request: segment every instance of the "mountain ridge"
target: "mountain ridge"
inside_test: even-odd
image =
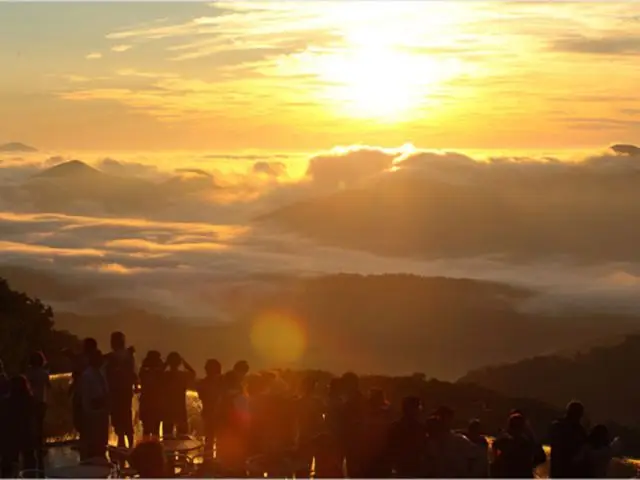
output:
[[[30,153],[37,152],[38,149],[29,145],[19,142],[9,142],[4,144],[0,144],[0,152],[15,153]]]

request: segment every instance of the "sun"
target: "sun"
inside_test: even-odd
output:
[[[469,21],[468,4],[460,5],[456,2],[398,2],[315,2],[317,20],[309,29],[332,31],[336,39],[331,43],[320,46],[311,45],[301,52],[280,57],[276,63],[277,73],[282,77],[300,80],[310,101],[322,107],[322,113],[334,117],[362,119],[379,123],[399,123],[427,115],[433,116],[451,90],[450,81],[474,70],[473,63],[459,55],[461,39],[456,36],[464,23]],[[299,91],[292,87],[292,96]]]
[[[463,65],[455,56],[438,54],[437,49],[424,45],[426,40],[415,33],[415,29],[408,31],[405,23],[398,21],[385,24],[360,22],[348,25],[344,33],[342,46],[333,50],[316,52],[311,59],[320,87],[319,94],[323,101],[341,114],[351,117],[396,123],[424,114],[439,103],[439,88],[449,80],[461,74]]]
[[[351,116],[390,122],[409,120],[412,116],[420,113],[420,108],[437,100],[430,96],[441,77],[441,65],[430,59],[420,58],[410,53],[399,51],[393,48],[352,47],[344,52],[332,55],[321,61],[320,76],[326,85],[323,95],[326,101],[334,105],[341,113]]]

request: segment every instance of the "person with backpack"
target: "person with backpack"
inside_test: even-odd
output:
[[[105,358],[105,372],[110,395],[110,412],[111,424],[117,437],[118,447],[126,447],[133,448],[133,428],[132,407],[133,391],[137,384],[137,377],[133,347],[126,348],[126,341],[124,333],[117,331],[111,334],[111,346],[112,350]]]

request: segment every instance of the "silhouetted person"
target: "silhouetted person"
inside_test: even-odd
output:
[[[535,442],[528,433],[525,416],[517,413],[509,416],[507,431],[496,439],[492,446],[494,461],[492,467],[493,476],[497,478],[534,478],[534,468],[546,461],[546,455],[541,445]]]
[[[218,426],[217,445],[217,453],[223,465],[236,476],[244,472],[248,449],[249,436],[251,429],[251,416],[249,408],[249,401],[239,376],[236,372],[232,370],[224,375],[224,392],[219,406],[220,421]]]
[[[103,354],[97,350],[88,354],[88,365],[83,372],[79,382],[79,391],[82,403],[81,457],[88,459],[104,457],[108,441],[109,425],[109,391],[107,381],[102,371],[103,363]]]
[[[143,429],[143,436],[159,436],[160,432],[160,425],[162,421],[164,413],[164,385],[163,387],[165,365],[159,352],[151,349],[147,354],[142,363],[139,374],[140,386],[139,409],[139,414]]]
[[[364,449],[363,454],[363,473],[365,477],[376,478],[383,478],[388,477],[391,473],[388,460],[386,456],[386,445],[389,429],[392,422],[392,418],[390,405],[386,398],[383,390],[379,389],[372,389],[366,402],[361,443]]]
[[[611,441],[608,429],[605,425],[595,425],[588,434],[586,445],[583,451],[583,460],[585,467],[585,478],[604,478],[608,477],[609,466],[613,457],[617,454],[618,439]]]
[[[342,444],[347,464],[347,471],[350,478],[362,478],[364,475],[365,461],[365,450],[362,442],[364,427],[365,407],[365,397],[360,391],[359,382],[359,378],[355,373],[349,372],[342,375],[342,387],[344,395],[344,400],[340,417],[340,440]]]
[[[397,478],[410,478],[423,477],[424,471],[424,459],[426,447],[426,428],[420,419],[422,412],[422,403],[419,397],[412,396],[403,398],[402,405],[402,415],[400,419],[392,424],[389,431],[386,452],[389,468],[393,470]]]
[[[169,471],[166,460],[165,452],[161,443],[156,440],[145,440],[137,445],[134,449],[130,457],[130,462],[132,466],[136,471],[140,478],[164,478],[173,477]]]
[[[475,419],[470,421],[466,433],[467,438],[475,445],[478,450],[478,460],[475,466],[473,474],[473,478],[486,478],[489,474],[488,453],[489,445],[487,439],[482,433],[482,426],[479,420]]]
[[[14,466],[17,462],[21,462],[21,469],[36,469],[36,409],[35,402],[27,378],[21,375],[13,377],[9,380],[9,395],[3,401],[2,409],[3,415],[3,430],[0,434],[3,438],[2,471],[2,477],[15,477],[16,473]]]
[[[553,478],[577,478],[584,477],[585,473],[585,467],[583,459],[580,455],[587,442],[587,434],[581,423],[584,415],[584,407],[580,402],[572,401],[567,407],[565,416],[561,419],[554,421],[551,427],[550,434],[550,445],[551,449],[550,458],[550,476]]]
[[[297,444],[305,444],[314,438],[322,432],[324,428],[324,422],[325,404],[321,398],[316,393],[317,380],[311,376],[307,376],[303,378],[300,395],[296,398],[295,407],[296,422]]]
[[[428,448],[430,461],[437,469],[436,477],[445,478],[467,478],[473,475],[478,459],[478,452],[474,445],[463,435],[452,430],[454,415],[453,410],[446,406],[440,406],[434,414],[439,420],[438,427],[434,432],[429,434]]]
[[[337,377],[331,379],[328,386],[326,411],[325,416],[325,423],[326,427],[332,434],[335,438],[339,438],[340,432],[340,417],[342,412],[343,400],[343,383],[341,378]]]
[[[251,408],[251,453],[271,455],[292,447],[294,443],[295,421],[294,400],[289,396],[288,386],[282,378],[272,372],[264,372],[252,381],[250,394]]]
[[[188,422],[186,402],[186,397],[187,391],[193,383],[195,379],[195,370],[176,352],[172,352],[167,356],[166,365],[167,369],[164,374],[163,380],[165,401],[165,405],[163,423],[163,436],[170,436],[174,435],[174,426],[177,435],[184,435],[188,433]],[[180,366],[184,366],[184,370],[180,370]]]
[[[47,407],[48,396],[51,386],[48,369],[46,367],[46,360],[43,353],[38,351],[31,354],[29,361],[29,365],[25,376],[29,382],[34,399],[35,409],[36,447],[36,453],[39,469],[44,470],[44,445],[45,441],[44,432],[44,423]]]
[[[109,388],[111,424],[118,438],[118,447],[126,447],[125,440],[127,440],[129,448],[133,448],[133,429],[132,406],[133,393],[137,380],[134,352],[132,348],[126,348],[126,342],[125,335],[121,332],[112,332],[110,341],[112,351],[105,357],[105,372]]]
[[[245,378],[250,370],[250,368],[248,362],[244,360],[238,360],[234,365],[233,370],[236,374],[237,377],[240,382],[244,382]]]
[[[318,435],[324,431],[324,420],[325,406],[323,401],[316,393],[317,380],[311,375],[303,377],[300,394],[295,400],[294,405],[296,445],[305,453],[300,454],[309,467],[305,466],[306,475],[309,474],[313,456],[313,452],[310,446]]]
[[[81,436],[83,412],[82,402],[79,385],[81,376],[88,365],[88,357],[98,350],[97,342],[94,338],[88,337],[82,341],[82,350],[76,354],[71,354],[72,368],[72,377],[69,391],[72,401],[72,412],[74,428]]]
[[[208,359],[205,364],[205,377],[197,382],[196,388],[199,398],[202,403],[202,417],[204,428],[206,448],[207,455],[211,453],[214,444],[216,433],[216,429],[219,418],[219,414],[217,408],[221,400],[223,389],[222,368],[220,362],[214,359]]]

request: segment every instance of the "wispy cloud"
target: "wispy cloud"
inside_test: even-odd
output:
[[[88,60],[94,60],[101,59],[103,55],[102,54],[102,53],[97,52],[93,52],[88,54],[84,57]]]
[[[521,146],[559,141],[558,128],[566,128],[577,144],[598,144],[609,139],[577,131],[561,118],[569,113],[577,118],[598,117],[618,120],[622,108],[638,108],[627,100],[636,94],[637,65],[632,61],[638,37],[630,18],[638,15],[640,4],[631,2],[590,3],[588,15],[582,4],[567,2],[458,2],[442,1],[274,2],[220,1],[210,5],[200,4],[175,16],[121,28],[109,26],[88,46],[107,41],[107,46],[86,56],[97,61],[101,52],[109,61],[82,63],[68,73],[80,78],[105,79],[94,83],[69,80],[70,85],[46,87],[50,101],[83,101],[63,114],[96,116],[106,108],[116,108],[138,127],[134,140],[124,130],[125,121],[107,127],[115,138],[128,142],[175,145],[184,142],[201,147],[238,136],[224,134],[204,140],[201,132],[245,130],[254,147],[273,147],[294,137],[298,149],[318,147],[323,134],[343,135],[337,142],[378,141],[381,135],[391,144],[407,141],[425,143],[439,138],[439,144],[472,145],[482,148],[507,141]],[[633,137],[639,130],[632,124],[620,125],[620,137]],[[96,127],[91,131],[92,137],[108,137]],[[237,148],[230,140],[220,148]]]
[[[112,47],[111,46],[111,51],[118,53],[126,52],[127,51],[133,48],[132,45],[120,44]]]

